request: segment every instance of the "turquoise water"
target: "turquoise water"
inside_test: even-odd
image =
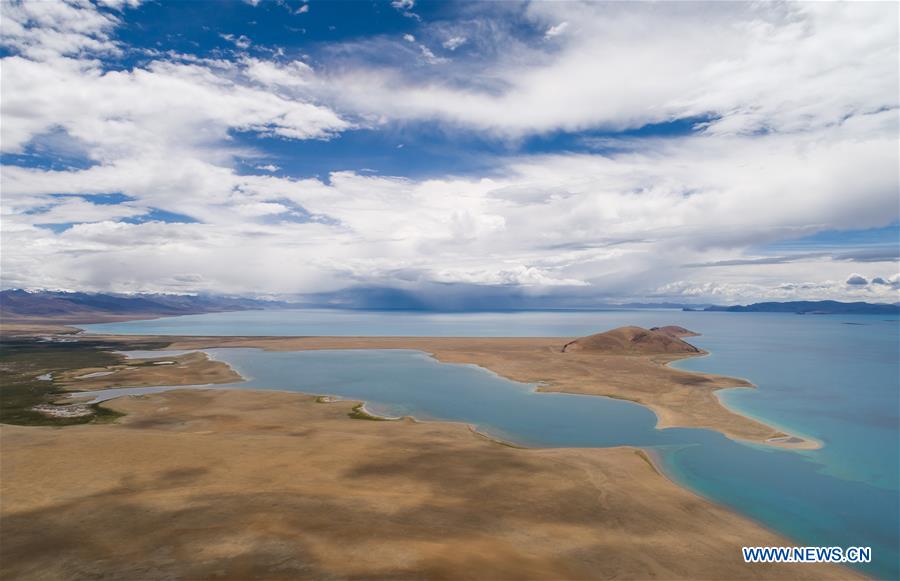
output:
[[[723,402],[734,409],[823,442],[822,450],[790,451],[734,442],[716,433],[697,429],[655,429],[656,416],[640,405],[601,397],[534,393],[531,386],[511,382],[472,366],[441,364],[415,351],[347,351],[271,353],[249,349],[213,349],[210,354],[235,366],[249,381],[234,387],[286,389],[366,400],[373,412],[469,422],[494,436],[534,446],[596,446],[638,445],[656,452],[666,473],[688,488],[748,515],[806,545],[872,546],[874,563],[864,570],[882,578],[900,577],[898,562],[898,480],[900,387],[898,319],[879,316],[803,316],[776,314],[702,313],[671,311],[542,312],[462,315],[310,311],[256,312],[193,316],[90,326],[90,331],[198,335],[338,335],[577,336],[631,323],[643,326],[678,324],[704,334],[690,340],[711,352],[711,356],[678,362],[680,368],[739,376],[752,380],[759,388],[720,391]]]

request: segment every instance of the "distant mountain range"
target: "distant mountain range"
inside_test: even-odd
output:
[[[291,304],[282,302],[204,295],[135,294],[115,294],[49,291],[29,291],[14,289],[0,292],[0,315],[7,319],[49,319],[73,322],[90,322],[113,319],[140,318],[270,308],[283,308]]]
[[[826,300],[822,301],[763,302],[747,305],[725,306],[709,306],[701,309],[687,307],[683,310],[693,311],[697,310],[708,311],[735,312],[759,312],[782,313],[809,314],[900,314],[900,304],[890,304],[859,302],[843,302]]]
[[[49,320],[61,322],[83,323],[244,310],[299,308],[377,309],[386,302],[394,310],[420,310],[425,311],[532,310],[526,305],[513,304],[504,309],[493,304],[470,306],[456,305],[457,308],[439,309],[437,304],[420,304],[397,300],[359,304],[351,301],[336,304],[308,299],[291,302],[211,295],[125,294],[50,291],[29,291],[16,289],[0,291],[0,314],[6,320]],[[734,306],[687,305],[678,303],[632,303],[616,305],[594,305],[590,308],[582,306],[580,310],[660,308],[682,308],[687,311],[763,312],[809,314],[900,314],[900,304],[848,303],[833,301],[796,301],[792,302],[768,302]]]

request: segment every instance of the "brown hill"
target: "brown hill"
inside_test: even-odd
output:
[[[665,328],[646,329],[635,326],[627,326],[601,333],[580,338],[570,342],[563,347],[562,352],[588,352],[602,354],[655,354],[700,353],[699,349],[682,340],[671,331],[663,331]],[[681,331],[693,334],[688,330],[678,327]]]
[[[669,326],[657,327],[652,327],[649,331],[658,331],[674,337],[686,337],[699,336],[699,334],[677,325],[667,325]]]

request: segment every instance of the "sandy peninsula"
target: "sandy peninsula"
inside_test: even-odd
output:
[[[123,386],[134,387],[168,386],[220,384],[238,382],[244,379],[225,363],[212,360],[203,352],[197,351],[176,356],[170,356],[133,360],[123,359],[120,364],[57,373],[54,378],[61,386],[73,391],[93,391]]]
[[[0,428],[2,480],[0,577],[11,579],[414,579],[698,579],[845,579],[856,574],[836,566],[743,564],[740,546],[790,544],[787,540],[746,519],[678,487],[657,472],[642,451],[631,448],[588,450],[541,450],[512,448],[479,436],[462,424],[436,422],[350,420],[353,402],[318,403],[313,396],[275,392],[228,390],[180,390],[145,396],[121,398],[106,404],[126,415],[115,424],[57,428],[6,426]]]
[[[721,403],[715,392],[726,387],[755,387],[747,380],[719,375],[677,370],[668,364],[681,359],[706,355],[704,351],[682,340],[697,334],[679,327],[667,327],[649,330],[636,327],[624,327],[582,338],[477,337],[173,337],[96,335],[92,337],[123,344],[124,350],[131,341],[171,341],[170,349],[183,350],[236,347],[283,351],[343,349],[411,349],[426,352],[442,362],[477,365],[515,381],[538,384],[537,391],[598,395],[637,402],[654,411],[658,418],[658,428],[677,427],[704,428],[714,430],[734,439],[787,448],[812,449],[821,446],[818,442],[792,434],[730,410]],[[135,369],[126,362],[114,374],[78,379],[73,373],[63,378],[68,389],[81,391],[121,386],[196,385],[236,382],[241,378],[227,366],[198,353],[179,356],[175,367],[156,366],[153,370]]]
[[[732,411],[722,405],[714,392],[729,387],[754,387],[744,379],[678,370],[667,365],[682,358],[705,355],[703,351],[692,346],[688,349],[653,345],[647,350],[633,348],[630,339],[636,333],[650,331],[633,327],[618,329],[592,337],[612,335],[614,341],[627,343],[627,348],[612,348],[604,341],[599,349],[590,348],[578,350],[566,347],[581,339],[552,337],[542,338],[328,337],[177,337],[171,345],[172,349],[197,349],[221,347],[249,347],[281,351],[336,349],[414,349],[429,353],[442,362],[475,364],[514,381],[539,384],[538,390],[604,396],[634,401],[654,410],[659,419],[658,427],[689,427],[716,430],[731,438],[776,446],[807,449],[818,447],[817,442],[801,438]],[[115,340],[116,336],[105,336],[109,340]]]

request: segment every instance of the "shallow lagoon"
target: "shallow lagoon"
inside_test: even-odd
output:
[[[369,409],[387,414],[465,421],[494,436],[534,446],[593,446],[638,445],[655,451],[668,475],[689,488],[749,515],[806,545],[872,545],[874,564],[866,570],[884,578],[898,578],[898,510],[898,319],[878,316],[821,316],[663,311],[554,312],[447,315],[313,311],[228,313],[90,326],[90,331],[161,334],[338,335],[577,336],[627,324],[649,325],[678,324],[704,334],[690,341],[712,352],[711,356],[678,362],[678,367],[744,377],[760,386],[756,390],[738,389],[721,392],[722,400],[732,408],[826,443],[820,451],[788,451],[733,442],[714,432],[691,429],[656,430],[654,414],[642,406],[601,397],[532,393],[532,386],[513,383],[471,366],[441,364],[416,351],[382,351],[274,353],[243,349],[210,349],[212,355],[229,363],[251,380],[235,387],[285,389],[367,400]]]

